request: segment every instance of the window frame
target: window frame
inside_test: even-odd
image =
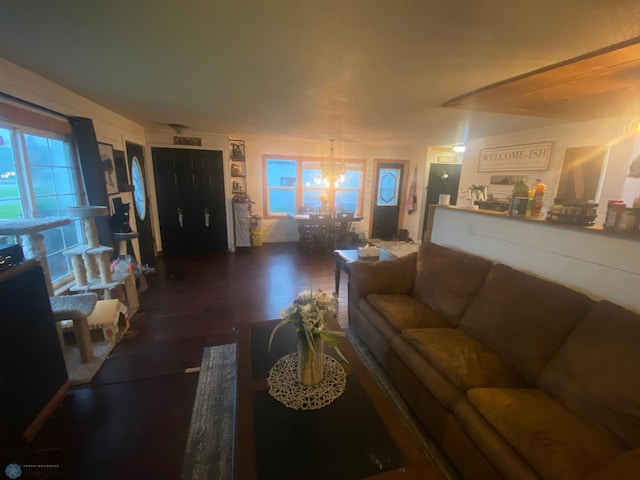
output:
[[[319,169],[321,164],[326,158],[322,157],[295,155],[267,154],[262,154],[263,190],[264,219],[281,219],[287,217],[289,213],[296,214],[299,208],[303,206],[304,190],[322,190],[326,191],[329,187],[322,185],[307,187],[303,186],[302,175],[305,169],[315,168]],[[268,173],[267,168],[269,160],[296,161],[296,182],[295,187],[278,186],[270,187],[268,184]],[[355,170],[361,172],[361,185],[357,188],[336,187],[336,192],[343,190],[357,190],[357,208],[353,215],[362,216],[364,208],[363,203],[366,179],[367,165],[366,160],[360,159],[343,159],[348,170]],[[279,214],[270,213],[269,200],[269,194],[272,189],[294,190],[294,212],[290,212]]]
[[[86,199],[83,179],[74,139],[72,135],[59,128],[48,130],[42,128],[51,125],[58,125],[61,123],[37,122],[35,126],[20,123],[0,115],[0,127],[10,131],[13,150],[13,157],[16,173],[19,196],[23,218],[42,218],[38,211],[37,203],[39,198],[50,196],[37,195],[32,178],[31,167],[47,167],[31,160],[28,154],[26,136],[31,135],[36,137],[62,141],[66,143],[71,167],[64,167],[48,165],[52,168],[64,168],[70,170],[74,193],[78,205],[83,205]],[[59,278],[50,278],[53,288],[57,289],[70,282],[73,278],[73,270],[69,259],[66,259],[67,267],[67,272]],[[76,224],[79,246],[84,241],[82,229],[78,219],[72,219],[72,224]],[[47,260],[61,251],[51,252],[47,250]],[[67,194],[59,194],[55,192],[51,197],[58,197]],[[65,244],[63,250],[75,246]],[[31,112],[31,118],[38,115]],[[65,216],[61,211],[59,216]],[[14,242],[19,243],[16,237]],[[41,232],[46,235],[47,231]]]

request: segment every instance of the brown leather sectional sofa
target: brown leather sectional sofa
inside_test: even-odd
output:
[[[640,315],[606,301],[597,301],[563,286],[466,253],[433,244],[423,244],[417,253],[388,261],[351,263],[349,302],[349,322],[380,363],[416,415],[465,479],[640,479]]]

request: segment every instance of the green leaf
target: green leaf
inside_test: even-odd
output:
[[[286,318],[288,319],[284,319],[277,324],[274,328],[270,336],[268,350],[270,351],[273,339],[276,332],[283,326],[288,323],[290,323],[290,319]]]

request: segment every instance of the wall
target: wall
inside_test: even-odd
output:
[[[426,189],[428,184],[429,174],[431,164],[440,163],[438,157],[451,157],[455,158],[455,164],[461,164],[463,159],[463,153],[456,153],[451,148],[429,147],[426,152],[424,164],[419,167],[420,188],[419,192],[419,211],[414,218],[416,222],[416,236],[410,237],[417,240],[421,239],[422,233],[425,229],[424,222],[424,215],[427,207],[426,202]],[[461,183],[459,191],[464,188]]]
[[[78,116],[92,118],[98,142],[110,144],[117,150],[125,151],[125,141],[130,141],[138,144],[145,145],[145,132],[142,126],[95,103],[45,78],[35,74],[0,57],[0,91],[69,116]],[[121,194],[124,203],[132,203],[132,198],[130,192]],[[133,243],[138,258],[140,258],[137,239]],[[131,226],[135,230],[135,222],[131,221]]]
[[[112,144],[114,149],[126,151],[124,142],[128,141],[146,146],[146,176],[148,180],[151,200],[150,208],[156,249],[161,250],[151,150],[151,146],[172,146],[175,133],[167,127],[152,128],[146,131],[144,127],[93,102],[47,79],[0,58],[0,90],[8,94],[67,115],[88,117],[93,120],[98,142]],[[224,154],[225,170],[229,174],[228,138],[244,139],[246,143],[247,191],[255,201],[254,214],[264,215],[262,193],[262,153],[272,153],[324,157],[328,155],[329,143],[286,138],[245,136],[240,133],[234,134],[188,131],[184,135],[202,137],[204,149],[222,150]],[[363,159],[367,161],[364,222],[354,223],[356,231],[368,234],[370,226],[371,179],[373,172],[374,159],[411,160],[409,169],[410,179],[415,165],[419,167],[417,182],[418,201],[420,206],[423,187],[424,163],[424,152],[411,151],[401,146],[378,145],[373,143],[352,144],[336,142],[336,154],[346,158]],[[263,220],[263,242],[283,242],[296,241],[298,234],[295,222],[288,220]],[[405,216],[400,228],[408,229],[412,238],[416,238],[421,211]],[[233,245],[233,230],[231,220],[230,192],[227,205],[229,245]],[[130,193],[120,194],[125,202],[131,202]],[[230,177],[225,178],[227,191],[231,192]],[[406,190],[401,201],[405,209]],[[137,251],[137,240],[134,244]]]
[[[235,133],[232,138],[245,139],[245,148],[247,176],[247,191],[254,200],[253,213],[264,216],[265,211],[263,203],[263,177],[262,154],[294,155],[326,158],[329,153],[330,143],[307,140],[259,136],[245,136]],[[363,233],[367,236],[370,229],[371,213],[373,168],[375,159],[410,160],[409,179],[413,176],[414,165],[420,166],[417,181],[418,202],[420,206],[421,178],[421,170],[425,167],[420,165],[421,152],[411,151],[402,147],[361,143],[357,145],[335,141],[335,155],[341,158],[365,160],[366,164],[363,221],[353,223],[354,231]],[[297,224],[294,220],[286,219],[262,219],[263,242],[293,242],[298,240]],[[413,239],[417,231],[419,212],[407,216],[405,204],[407,191],[404,191],[402,201],[402,207],[405,211],[404,220],[399,228],[408,228]]]
[[[546,223],[510,218],[503,215],[478,212],[451,207],[436,206],[431,239],[435,243],[469,252],[571,287],[594,298],[610,300],[640,313],[640,258],[637,254],[640,242],[601,233],[590,233],[579,228],[565,227]]]
[[[634,147],[638,140],[622,136],[623,128],[629,122],[629,118],[612,119],[562,124],[519,132],[472,140],[468,144],[464,155],[461,176],[461,189],[474,184],[489,185],[491,175],[518,175],[528,177],[529,186],[535,184],[535,179],[540,178],[547,186],[543,209],[544,212],[553,204],[554,196],[558,183],[564,157],[564,152],[567,147],[602,145],[609,145],[608,152],[600,187],[600,195],[596,200],[600,205],[598,212],[598,224],[604,220],[607,200],[620,198]],[[480,149],[496,147],[510,146],[549,141],[553,142],[548,170],[541,171],[477,172]]]

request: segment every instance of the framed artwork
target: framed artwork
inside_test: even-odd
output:
[[[99,152],[106,185],[107,193],[110,195],[118,193],[118,182],[115,165],[114,154],[114,150],[112,145],[103,143],[98,143]]]
[[[481,150],[478,166],[478,172],[508,171],[526,171],[547,170],[549,166],[550,155],[552,142],[543,142],[543,143],[509,146],[494,148],[489,148]]]
[[[114,162],[117,184],[119,192],[124,192],[132,190],[129,180],[124,151],[116,150],[114,148]]]
[[[243,140],[230,140],[230,148],[231,146],[230,158],[233,160],[245,160],[245,144]]]
[[[492,175],[490,181],[490,185],[505,185],[514,186],[522,180],[527,181],[527,177],[519,175]]]

